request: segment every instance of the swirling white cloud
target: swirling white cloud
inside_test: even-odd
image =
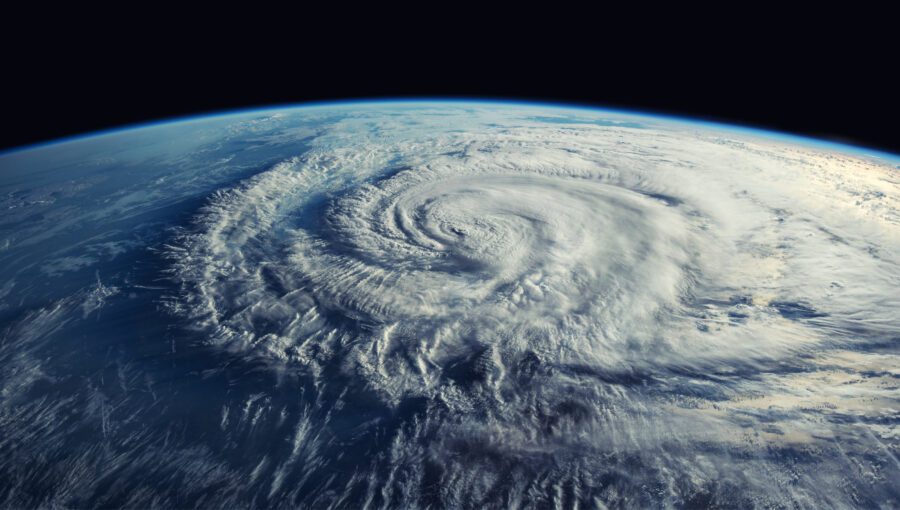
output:
[[[371,391],[387,407],[397,409],[424,398],[421,414],[378,460],[394,474],[440,462],[441,501],[488,501],[501,485],[506,503],[525,502],[539,488],[593,494],[597,501],[628,503],[627,491],[650,485],[662,501],[735,496],[756,504],[853,504],[836,480],[849,477],[860,485],[867,473],[846,471],[856,455],[876,455],[885,471],[865,486],[883,500],[897,496],[896,340],[900,334],[900,211],[897,169],[865,158],[676,123],[598,123],[584,118],[550,123],[515,112],[450,111],[349,117],[315,138],[312,147],[213,197],[167,249],[180,292],[169,297],[169,307],[218,348],[257,358],[277,370],[297,370],[329,385],[323,373],[337,366],[355,391]],[[380,482],[397,498],[421,496],[421,483],[391,481]],[[800,450],[816,468],[799,470],[789,457]]]

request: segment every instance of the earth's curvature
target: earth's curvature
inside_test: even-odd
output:
[[[729,127],[617,112],[551,106],[470,102],[339,103],[201,118],[120,131],[0,155],[0,507],[614,508],[723,507],[803,508],[900,506],[900,160],[893,156]]]

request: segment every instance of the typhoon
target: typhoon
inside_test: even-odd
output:
[[[900,503],[900,162],[895,156],[745,129],[610,111],[496,103],[395,103],[319,105],[198,118],[103,134],[0,155],[0,489],[0,507],[511,508],[896,508]]]

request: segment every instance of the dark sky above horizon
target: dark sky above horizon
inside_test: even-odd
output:
[[[571,102],[604,107],[636,109],[775,130],[900,153],[900,139],[894,126],[900,110],[889,63],[892,43],[874,27],[865,37],[810,34],[790,27],[778,37],[761,30],[731,32],[733,27],[716,27],[711,33],[674,30],[651,40],[629,40],[561,27],[536,37],[500,30],[485,37],[424,27],[403,31],[354,31],[329,39],[306,29],[293,32],[229,28],[213,31],[195,27],[131,26],[90,30],[60,21],[41,31],[8,31],[2,36],[7,51],[2,66],[6,77],[0,96],[4,127],[0,150],[136,123],[248,107],[327,100],[414,97],[490,98]]]

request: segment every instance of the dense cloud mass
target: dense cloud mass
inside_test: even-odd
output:
[[[895,161],[707,126],[600,112],[505,106],[435,105],[301,110],[227,122],[175,161],[151,164],[176,170],[166,176],[147,175],[143,193],[119,199],[164,212],[152,221],[137,213],[132,246],[106,239],[22,268],[6,281],[0,423],[2,453],[0,499],[8,504],[313,507],[891,507],[900,504],[900,464],[897,459],[900,311],[900,175]],[[39,268],[46,280],[84,271],[97,280],[49,303],[14,304],[23,273]],[[71,331],[115,388],[46,355],[49,338]],[[81,221],[103,221],[124,209],[97,204]],[[129,265],[100,280],[104,260],[131,260]],[[151,332],[127,342],[136,317]],[[98,411],[70,411],[91,401]],[[10,237],[30,225],[25,215]],[[28,474],[44,466],[51,474]]]

